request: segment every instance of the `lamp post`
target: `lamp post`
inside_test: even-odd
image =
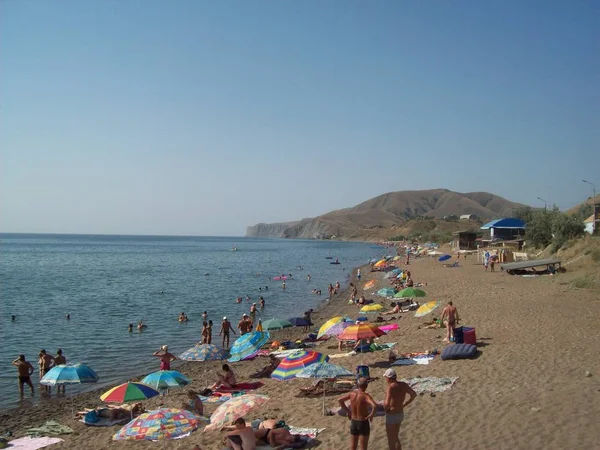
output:
[[[584,180],[581,181],[585,183],[591,185],[593,190],[593,196],[592,201],[593,199],[593,205],[597,204],[596,203],[596,195],[595,184],[591,182]]]
[[[542,197],[537,197],[537,199],[542,201],[543,203],[544,201],[544,206],[546,212],[547,209],[547,201],[541,198]]]

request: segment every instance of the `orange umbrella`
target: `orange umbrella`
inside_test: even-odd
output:
[[[364,289],[369,289],[375,285],[376,284],[376,280],[371,280],[364,284]]]
[[[338,337],[338,339],[343,340],[358,340],[379,337],[386,333],[373,324],[361,323],[362,324],[352,325],[344,329],[344,330]]]
[[[373,267],[381,267],[386,265],[387,263],[387,261],[385,260],[381,260],[379,261],[373,265],[375,266]]]

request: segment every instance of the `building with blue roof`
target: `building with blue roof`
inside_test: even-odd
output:
[[[516,218],[502,218],[486,223],[480,228],[490,234],[487,236],[491,241],[498,240],[515,240],[522,239],[525,234],[526,224],[523,220]]]

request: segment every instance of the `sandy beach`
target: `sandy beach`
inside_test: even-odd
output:
[[[600,435],[600,299],[592,290],[576,289],[546,277],[528,278],[510,276],[501,272],[485,273],[473,258],[461,263],[461,268],[445,268],[434,259],[424,258],[411,261],[410,269],[416,282],[426,283],[427,300],[454,301],[464,325],[476,328],[480,354],[472,360],[443,361],[437,356],[430,365],[395,366],[399,378],[422,377],[459,377],[452,389],[435,395],[421,394],[407,409],[400,435],[404,449],[599,449]],[[64,442],[48,447],[54,449],[159,448],[159,444],[148,442],[115,442],[110,439],[119,427],[91,428],[73,419],[71,411],[100,406],[99,390],[72,398],[47,401],[32,408],[3,412],[0,433],[11,431],[15,437],[22,436],[26,427],[38,426],[51,419],[71,427],[75,434],[62,436]],[[322,398],[297,398],[298,390],[314,381],[296,379],[284,382],[263,378],[264,386],[254,392],[270,396],[271,402],[246,419],[278,418],[293,426],[326,428],[317,438],[324,450],[349,448],[349,421],[341,416],[322,416]],[[441,315],[440,308],[424,318],[414,318],[414,312],[400,314],[398,329],[379,339],[377,343],[396,342],[398,353],[443,349],[444,329],[423,329],[423,323]],[[377,401],[385,398],[385,381],[382,376],[388,366],[387,350],[339,358],[331,361],[353,371],[360,364],[369,364],[371,377],[379,378],[369,385],[368,391]],[[165,442],[160,448],[190,449],[197,444],[204,450],[223,449],[221,432],[204,433],[199,430],[186,439]],[[359,308],[347,303],[349,296],[343,291],[312,315],[317,327],[330,317],[343,314],[356,318]],[[220,362],[182,364],[176,368],[193,380],[191,387],[198,390],[213,382]],[[158,406],[180,407],[185,400],[185,388],[144,402],[147,411]],[[255,360],[231,364],[239,381],[249,381],[249,375],[267,364],[267,358],[258,356]],[[379,301],[373,292],[388,285],[381,272],[370,273],[364,268],[359,290],[372,278],[377,284],[363,294],[389,307],[390,300]],[[384,418],[376,417],[373,422],[369,448],[387,449]],[[316,350],[328,354],[339,354],[335,339],[318,343]],[[304,336],[300,328],[271,333],[274,339]],[[338,395],[326,396],[326,408],[336,407]],[[209,403],[204,409],[210,413],[218,406]]]

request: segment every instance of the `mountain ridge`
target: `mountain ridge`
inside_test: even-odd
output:
[[[331,211],[313,218],[307,218],[296,221],[267,224],[257,224],[247,228],[246,237],[270,237],[324,239],[332,238],[353,240],[364,239],[383,239],[391,237],[399,228],[406,229],[410,222],[426,219],[435,222],[450,216],[473,215],[484,221],[511,215],[513,211],[523,205],[487,192],[477,192],[461,193],[443,189],[431,189],[431,190],[387,192],[351,207]]]

